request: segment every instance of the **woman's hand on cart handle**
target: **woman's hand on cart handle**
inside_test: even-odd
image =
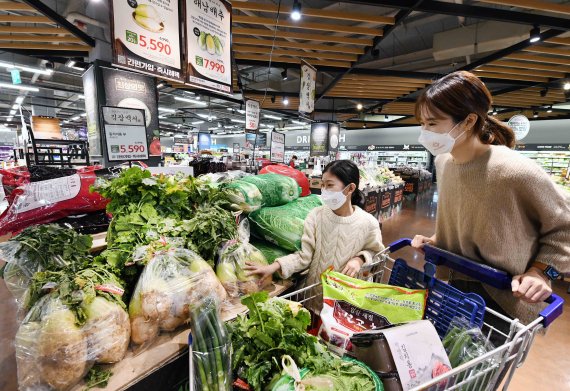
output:
[[[247,271],[246,276],[258,275],[260,279],[259,281],[259,285],[262,286],[267,282],[267,280],[271,278],[274,273],[280,271],[281,267],[278,261],[273,263],[273,264],[265,266],[260,266],[257,264],[246,261],[245,263],[246,265],[243,269]]]
[[[364,260],[360,257],[355,257],[350,260],[347,263],[343,269],[341,273],[346,275],[350,277],[356,277],[360,271],[361,268],[364,263]]]
[[[552,293],[552,289],[541,271],[533,267],[531,267],[527,272],[521,275],[514,276],[511,283],[513,294],[516,297],[528,303],[536,303],[545,301]]]
[[[423,247],[427,244],[435,244],[436,238],[435,233],[432,237],[428,237],[421,235],[416,235],[412,241],[411,244],[412,247],[423,253]]]

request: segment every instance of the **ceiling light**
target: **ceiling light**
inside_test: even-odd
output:
[[[550,105],[547,110],[547,113],[552,113],[553,111],[552,105]]]
[[[16,104],[21,105],[23,102],[25,98],[24,96],[18,96],[15,101]]]
[[[199,117],[204,118],[209,120],[207,121],[210,121],[214,119],[217,119],[217,117],[215,116],[204,114],[197,114]]]
[[[530,31],[530,41],[531,43],[535,43],[541,40],[540,29],[538,26],[534,26]]]
[[[44,69],[25,66],[11,63],[3,62],[0,61],[0,67],[3,67],[7,69],[17,69],[28,72],[41,74],[44,75],[50,75],[54,72],[53,71],[52,69]]]
[[[83,113],[79,115],[82,117],[86,117],[86,113]]]
[[[8,116],[7,119],[8,122],[11,122],[13,120],[13,116]]]
[[[358,103],[357,106],[357,110],[362,110],[363,109],[363,105],[360,103]]]
[[[539,114],[536,110],[533,115],[534,118],[538,118]]]
[[[282,118],[280,117],[275,116],[271,115],[264,114],[264,118],[267,118],[277,120],[282,120]]]
[[[195,121],[190,124],[194,125],[198,125],[203,124],[206,122],[204,121]]]
[[[234,109],[230,107],[228,107],[227,110],[229,111],[233,111]]]
[[[201,105],[207,105],[207,103],[203,102],[193,99],[185,98],[176,96],[175,99],[176,100],[185,102],[190,103]]]
[[[81,99],[85,99],[85,95],[81,94],[78,94],[78,98]]]
[[[222,123],[220,122],[218,122],[217,125],[220,129],[222,127]]]
[[[10,116],[12,116],[16,114],[16,110],[12,109],[9,113]]]
[[[0,83],[0,87],[4,88],[13,89],[24,90],[26,91],[39,92],[39,88],[22,85],[15,85],[7,83],[1,82]]]
[[[80,119],[80,116],[74,116],[76,117],[72,117],[71,120],[72,121],[76,121]]]
[[[292,20],[297,21],[301,19],[301,5],[299,1],[298,0],[294,0],[294,1],[291,14],[291,19],[294,19]]]
[[[563,89],[568,91],[569,89],[570,91],[570,82],[565,82],[563,88]]]
[[[15,104],[12,106],[12,110],[16,110],[20,107],[19,104]]]
[[[292,120],[291,122],[295,124],[302,125],[308,125],[305,123],[300,121]]]
[[[158,110],[161,111],[171,113],[175,113],[176,111],[176,110],[168,108],[160,107],[158,107]]]
[[[284,105],[288,105],[289,103],[289,101],[288,97],[284,96],[286,97],[283,97],[283,103]]]
[[[288,79],[287,70],[287,68],[286,68],[281,72],[282,80],[284,80],[284,81]]]
[[[243,120],[235,119],[230,119],[230,121],[236,123],[240,123],[244,124],[247,123]]]
[[[73,59],[69,59],[65,64],[66,67],[72,68],[74,67],[76,63]]]
[[[162,81],[161,82],[157,84],[157,89],[159,89],[164,87],[168,84],[166,82]]]
[[[493,110],[492,114],[495,115],[499,114],[498,113],[497,109],[496,108],[494,109]]]
[[[367,126],[365,122],[363,125],[363,128],[367,128]]]

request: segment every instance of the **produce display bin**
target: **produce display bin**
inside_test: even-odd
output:
[[[505,340],[504,344],[449,371],[434,377],[429,381],[415,387],[408,391],[435,390],[495,390],[501,383],[506,391],[515,372],[524,362],[536,335],[548,326],[562,314],[564,300],[553,293],[545,302],[549,305],[538,314],[537,319],[525,325],[515,319],[511,319],[485,306],[485,302],[479,295],[463,292],[434,277],[438,266],[445,266],[468,276],[473,279],[500,289],[511,289],[512,276],[505,272],[470,260],[461,256],[428,245],[424,247],[426,261],[423,272],[410,267],[403,259],[394,260],[389,254],[411,245],[411,239],[402,239],[393,243],[375,257],[375,261],[361,271],[358,278],[416,289],[429,289],[425,317],[433,322],[440,337],[445,335],[453,318],[459,315],[471,321],[471,324],[479,326],[488,339],[495,335]],[[322,297],[322,290],[316,288],[322,284],[317,283],[281,297],[302,303]],[[510,330],[508,335],[483,321],[485,313],[491,314],[505,324],[505,329]],[[506,371],[505,377],[500,376]]]
[[[379,205],[381,217],[382,221],[389,219],[391,217],[393,201],[393,192],[389,188],[393,186],[389,186],[382,189],[381,194],[379,198]]]
[[[378,189],[367,189],[363,191],[364,197],[364,210],[372,215],[378,219],[380,213],[379,204],[379,198],[380,194]]]

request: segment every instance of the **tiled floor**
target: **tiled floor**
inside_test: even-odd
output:
[[[538,336],[525,363],[516,373],[509,389],[513,391],[523,391],[534,390],[555,391],[570,390],[570,319],[570,302],[566,302],[565,307],[565,313],[550,328],[546,336]],[[428,236],[433,234],[437,198],[430,194],[426,194],[419,201],[411,203],[398,215],[383,223],[383,237],[385,245],[403,237],[411,237],[415,234],[422,234]],[[16,330],[15,311],[15,305],[3,282],[0,280],[0,391],[15,391],[17,387],[13,341]],[[421,268],[422,256],[411,250],[407,249],[398,252],[398,256]],[[567,284],[556,284],[555,291],[565,299],[570,297],[566,292]]]

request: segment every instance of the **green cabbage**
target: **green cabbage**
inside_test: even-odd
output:
[[[284,205],[299,198],[300,192],[300,188],[295,180],[289,177],[277,174],[261,174],[263,175],[251,176],[247,176],[241,179],[242,181],[250,183],[256,186],[261,193],[263,206],[268,207],[272,207]]]

